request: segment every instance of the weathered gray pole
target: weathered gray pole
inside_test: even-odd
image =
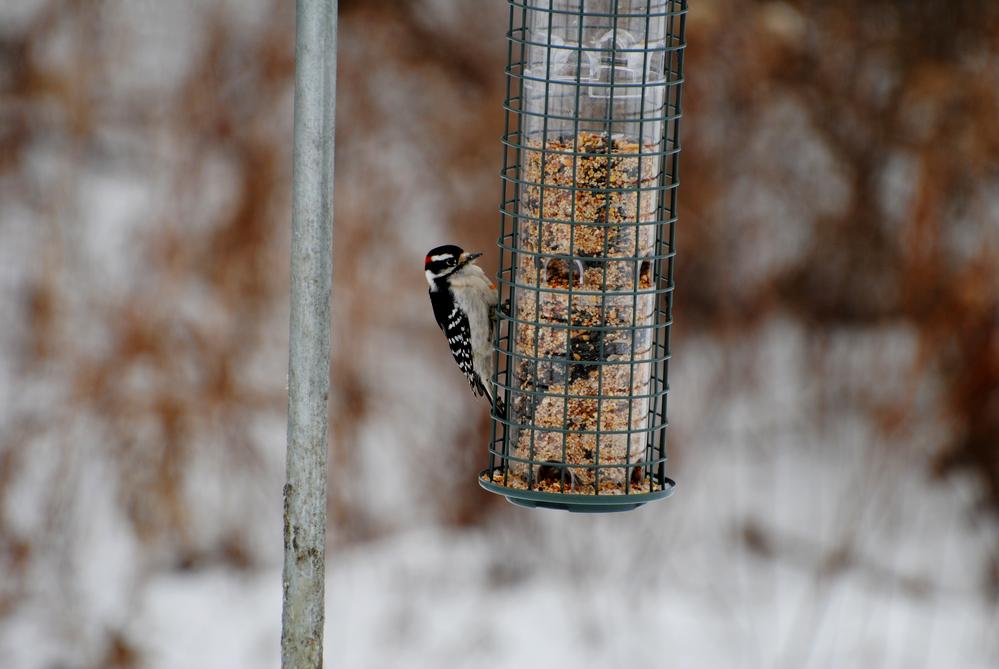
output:
[[[332,277],[332,249],[337,0],[297,0],[295,101],[294,105],[293,202],[291,254],[290,333],[287,465],[287,482],[284,489],[284,552],[282,642],[282,668],[287,669],[317,669],[322,668],[326,524],[328,409],[330,347],[330,297]]]

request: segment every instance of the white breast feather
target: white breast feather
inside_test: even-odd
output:
[[[495,306],[498,300],[497,292],[483,270],[477,265],[469,264],[451,276],[449,283],[457,306],[468,315],[471,342],[473,350],[477,352],[472,362],[474,371],[478,373],[491,398],[492,392],[490,385],[493,369],[492,339],[489,329],[490,307]]]

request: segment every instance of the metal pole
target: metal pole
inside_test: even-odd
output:
[[[287,669],[321,669],[323,646],[326,523],[328,411],[330,344],[330,301],[332,267],[333,189],[337,0],[297,0],[295,101],[294,105],[293,204],[292,216],[287,478],[284,490],[284,556],[282,633],[282,668]]]

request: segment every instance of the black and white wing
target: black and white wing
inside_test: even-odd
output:
[[[471,333],[467,316],[459,309],[447,290],[430,291],[436,321],[444,333],[452,355],[459,367],[466,377],[475,395],[480,396],[488,395],[481,379],[474,369]]]

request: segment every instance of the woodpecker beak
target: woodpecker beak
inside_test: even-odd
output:
[[[460,264],[466,264],[470,262],[483,255],[481,252],[474,253],[470,253],[466,252],[460,256]]]

